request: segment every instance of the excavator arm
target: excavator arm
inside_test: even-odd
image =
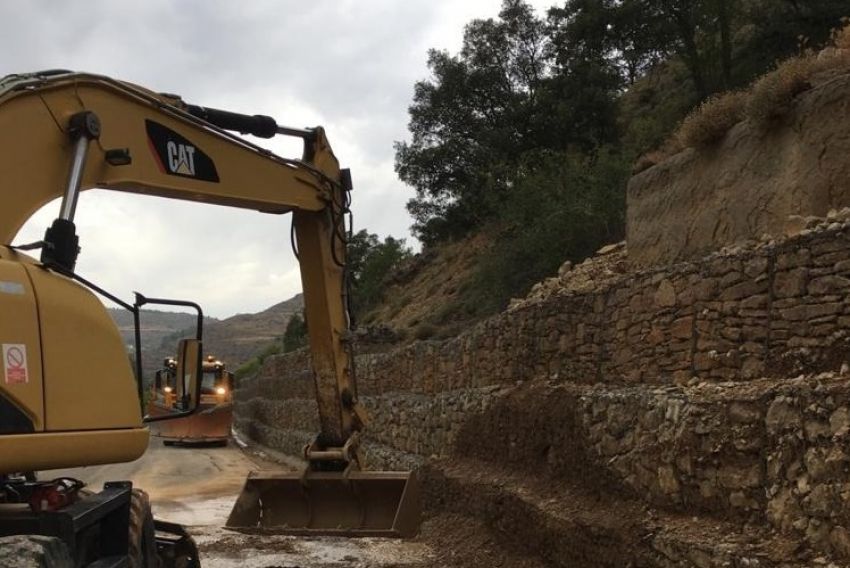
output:
[[[63,197],[62,214],[71,223],[78,193],[92,187],[257,210],[268,213],[294,212],[294,228],[297,239],[321,427],[318,449],[342,448],[366,420],[357,403],[355,381],[346,344],[349,326],[344,295],[345,231],[343,213],[349,188],[322,129],[280,129],[285,133],[304,139],[302,160],[281,158],[213,124],[209,119],[262,135],[274,135],[279,129],[270,117],[239,115],[185,104],[175,96],[154,93],[140,87],[101,76],[62,72],[8,77],[0,81],[0,175],[3,182],[3,205],[0,209],[0,242],[9,243],[33,213],[53,199]],[[63,257],[61,253],[47,257],[73,270],[77,242],[51,242],[47,243],[56,250],[73,249]],[[57,230],[52,238],[62,240],[63,230]]]
[[[0,247],[0,343],[13,352],[9,362],[16,363],[30,344],[32,380],[16,366],[12,380],[0,385],[0,472],[80,466],[136,459],[148,443],[137,405],[127,387],[131,376],[117,330],[92,295],[69,280],[80,248],[73,220],[80,192],[97,188],[250,209],[273,214],[292,212],[305,304],[320,423],[320,434],[304,449],[308,465],[302,473],[251,474],[235,505],[227,526],[249,530],[354,535],[413,535],[419,524],[418,486],[412,473],[362,472],[358,434],[368,420],[358,401],[350,347],[345,272],[346,215],[351,184],[347,170],[341,170],[322,128],[298,129],[279,126],[270,117],[241,115],[187,104],[177,96],[156,93],[132,84],[90,74],[55,71],[0,78],[0,243],[9,243],[34,212],[53,199],[62,198],[59,216],[44,235],[40,264],[8,245]],[[229,131],[269,137],[279,134],[301,137],[304,147],[301,159],[282,158]],[[101,363],[87,376],[80,376],[93,356]],[[99,404],[89,393],[105,395],[111,404]]]
[[[363,471],[358,441],[367,417],[359,403],[353,370],[345,279],[345,216],[349,205],[350,175],[340,167],[321,128],[299,129],[278,126],[271,117],[243,115],[190,105],[174,95],[159,94],[131,84],[96,75],[55,71],[0,79],[0,243],[10,243],[30,216],[51,200],[62,197],[59,216],[45,233],[39,264],[10,246],[0,246],[0,339],[8,365],[25,361],[28,344],[32,362],[30,377],[26,367],[14,367],[0,388],[0,472],[81,466],[136,459],[148,442],[132,389],[125,351],[113,323],[94,297],[64,276],[72,274],[80,248],[74,220],[80,192],[98,188],[251,209],[276,214],[292,212],[303,288],[320,423],[320,434],[304,451],[308,465],[302,473],[251,473],[227,521],[230,528],[293,533],[408,536],[417,533],[420,513],[417,478],[411,473]],[[301,137],[305,147],[301,159],[282,158],[234,134],[230,130],[267,137],[280,134]],[[91,388],[111,404],[99,404],[84,389]],[[93,355],[100,365],[83,377]]]

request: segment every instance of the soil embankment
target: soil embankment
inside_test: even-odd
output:
[[[756,125],[747,120],[734,126],[717,146],[700,150],[688,149],[633,177],[628,186],[627,211],[627,240],[632,260],[643,267],[694,258],[743,240],[761,238],[764,234],[780,236],[799,229],[799,219],[809,216],[825,217],[829,210],[850,206],[850,160],[845,159],[850,152],[850,104],[850,71],[845,67],[818,78],[815,85],[795,96],[788,114],[768,125]]]

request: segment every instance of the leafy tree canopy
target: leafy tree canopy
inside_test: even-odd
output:
[[[350,283],[351,303],[355,316],[360,317],[380,302],[388,279],[396,267],[411,257],[411,250],[406,247],[404,239],[396,239],[390,236],[381,241],[377,235],[370,233],[364,229],[355,234],[349,239],[347,251],[347,261]]]
[[[746,84],[804,45],[820,45],[850,12],[847,0],[566,0],[539,16],[522,0],[504,0],[498,18],[471,21],[466,25],[462,47],[457,54],[431,49],[428,60],[431,77],[416,83],[409,113],[410,141],[396,143],[396,170],[401,180],[413,187],[417,194],[407,205],[414,220],[413,231],[426,245],[463,234],[499,217],[511,192],[521,185],[518,172],[527,152],[581,152],[591,157],[603,147],[633,154],[652,149],[692,107],[711,94]],[[673,89],[652,92],[640,84],[654,73],[678,74],[683,69],[682,79],[674,79]],[[623,107],[622,101],[637,87],[649,100]]]

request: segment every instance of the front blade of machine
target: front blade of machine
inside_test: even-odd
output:
[[[220,441],[225,441],[229,438],[232,422],[232,404],[227,404],[204,407],[193,415],[181,418],[177,418],[153,423],[152,428],[153,435],[171,441],[182,443],[196,443]],[[148,413],[152,416],[166,415],[170,412],[154,405],[149,405]]]
[[[409,472],[371,472],[356,471],[347,473],[337,472],[310,472],[306,477],[303,473],[251,472],[226,524],[226,528],[249,532],[302,535],[413,537],[418,533],[421,520],[420,488],[416,474]]]

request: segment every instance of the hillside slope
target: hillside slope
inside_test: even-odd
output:
[[[385,291],[383,301],[359,322],[363,326],[389,326],[403,339],[422,339],[453,336],[479,319],[474,306],[466,303],[464,293],[468,288],[477,268],[480,256],[488,249],[491,241],[488,234],[478,233],[459,241],[448,243],[420,253],[393,275]]]
[[[223,320],[211,322],[204,330],[205,352],[212,354],[228,364],[231,369],[235,369],[259,353],[268,344],[283,335],[290,318],[303,310],[303,295],[299,294],[256,314],[239,314]]]
[[[688,118],[679,134],[690,147],[633,176],[628,185],[627,239],[632,260],[643,266],[688,260],[736,243],[760,239],[765,235],[779,237],[799,232],[807,217],[825,217],[829,211],[850,206],[850,191],[846,181],[850,175],[850,163],[845,158],[850,150],[846,127],[850,117],[847,101],[850,90],[850,49],[834,50],[815,56],[791,59],[753,85],[745,94],[733,93],[707,104]]]
[[[240,314],[221,320],[207,317],[204,321],[204,351],[217,357],[234,369],[253,357],[276,338],[282,335],[291,316],[303,310],[303,296],[299,294],[256,314]],[[164,358],[174,356],[177,342],[180,338],[194,336],[197,316],[183,312],[167,312],[155,310],[143,310],[140,321],[144,374],[148,378],[160,367]],[[116,324],[129,351],[134,343],[134,324],[132,315],[125,310],[109,308],[109,312]]]
[[[142,310],[140,320],[141,342],[144,370],[144,375],[149,378],[161,365],[164,358],[174,355],[178,338],[185,336],[181,333],[185,330],[188,335],[193,335],[196,324],[196,315],[186,312],[169,312],[157,310]],[[128,352],[132,352],[134,348],[134,323],[133,316],[129,311],[119,308],[108,308],[109,313],[118,328]],[[206,317],[203,325],[208,326],[218,321],[214,318]]]

